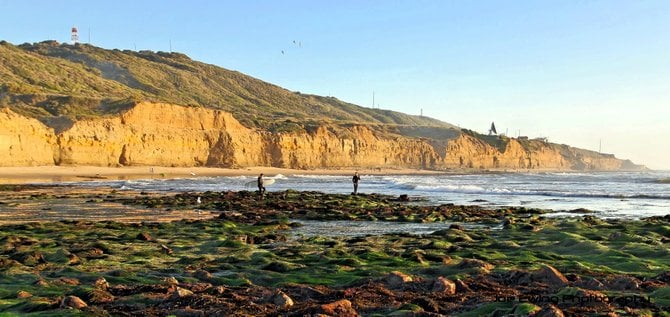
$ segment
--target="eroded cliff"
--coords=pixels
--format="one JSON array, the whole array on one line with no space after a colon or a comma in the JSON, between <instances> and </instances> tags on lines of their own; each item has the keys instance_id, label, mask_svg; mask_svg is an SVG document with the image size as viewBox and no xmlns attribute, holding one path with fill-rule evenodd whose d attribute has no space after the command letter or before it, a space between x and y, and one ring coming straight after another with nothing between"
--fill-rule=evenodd
<instances>
[{"instance_id":1,"label":"eroded cliff","mask_svg":"<svg viewBox=\"0 0 670 317\"><path fill-rule=\"evenodd\" d=\"M447 140L435 140L383 133L367 126L357 125L347 127L323 125L310 132L302 131L275 133L247 128L226 112L200 107L187 107L157 103L141 103L120 114L103 118L76 121L72 126L57 133L37 120L24 117L4 108L0 113L0 166L52 165L84 165L107 166L140 165L173 166L210 166L225 167L270 166L300 169L346 167L447 169L451 168L492 169L618 170L636 168L634 164L611 156L535 140L497 139L492 142L467 133L456 133Z\"/></svg>"}]
</instances>

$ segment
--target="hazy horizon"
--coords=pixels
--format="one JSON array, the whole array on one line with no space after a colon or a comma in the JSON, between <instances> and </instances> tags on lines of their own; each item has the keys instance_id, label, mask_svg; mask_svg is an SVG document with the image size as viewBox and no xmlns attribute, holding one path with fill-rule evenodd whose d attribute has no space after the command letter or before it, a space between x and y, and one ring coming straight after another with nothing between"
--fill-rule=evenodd
<instances>
[{"instance_id":1,"label":"hazy horizon","mask_svg":"<svg viewBox=\"0 0 670 317\"><path fill-rule=\"evenodd\" d=\"M653 169L670 170L670 127L664 122L670 115L670 71L670 1L548 1L535 3L483 1L473 2L444 1L368 2L346 1L331 3L303 1L265 2L154 1L102 3L71 1L66 4L43 1L0 1L0 39L16 44L49 40L70 41L70 27L78 26L80 42L106 48L182 52L197 60L241 72L294 91L329 96L363 106L374 107L428 116L483 133L494 121L499 132L512 136L547 137L550 141L615 155Z\"/></svg>"}]
</instances>

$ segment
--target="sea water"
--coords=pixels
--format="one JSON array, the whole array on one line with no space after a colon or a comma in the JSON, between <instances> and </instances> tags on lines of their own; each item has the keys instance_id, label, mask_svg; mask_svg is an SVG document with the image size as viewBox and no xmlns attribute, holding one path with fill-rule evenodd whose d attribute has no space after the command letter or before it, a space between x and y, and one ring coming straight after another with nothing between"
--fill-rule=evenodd
<instances>
[{"instance_id":1,"label":"sea water","mask_svg":"<svg viewBox=\"0 0 670 317\"><path fill-rule=\"evenodd\" d=\"M479 205L491 208L498 208L512 206L553 210L548 216L568 217L584 215L583 208L591 214L604 218L637 218L670 215L670 171L645 171L641 172L562 173L543 172L539 173L504 173L413 175L361 175L359 193L377 193L391 195L405 194L431 204L446 204ZM76 184L84 186L110 186L123 190L186 192L256 190L255 176L239 176L235 177L197 177L177 179L160 179L82 182ZM276 179L275 183L267 187L267 191L302 190L347 194L352 192L351 176L321 175L296 175L272 175L265 178Z\"/></svg>"}]
</instances>

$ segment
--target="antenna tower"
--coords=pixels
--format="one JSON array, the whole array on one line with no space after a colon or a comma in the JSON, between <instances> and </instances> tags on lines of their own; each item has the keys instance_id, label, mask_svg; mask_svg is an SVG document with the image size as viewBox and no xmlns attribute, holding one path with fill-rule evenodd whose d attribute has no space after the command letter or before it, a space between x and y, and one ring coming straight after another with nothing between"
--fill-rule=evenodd
<instances>
[{"instance_id":1,"label":"antenna tower","mask_svg":"<svg viewBox=\"0 0 670 317\"><path fill-rule=\"evenodd\" d=\"M71 40L72 44L77 44L79 40L78 31L76 27L72 27L71 32Z\"/></svg>"}]
</instances>

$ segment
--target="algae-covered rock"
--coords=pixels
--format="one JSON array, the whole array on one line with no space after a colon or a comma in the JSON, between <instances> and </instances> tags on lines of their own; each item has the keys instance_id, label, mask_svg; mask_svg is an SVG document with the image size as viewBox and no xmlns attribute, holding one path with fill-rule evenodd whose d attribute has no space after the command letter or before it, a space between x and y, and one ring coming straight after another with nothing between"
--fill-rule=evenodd
<instances>
[{"instance_id":1,"label":"algae-covered rock","mask_svg":"<svg viewBox=\"0 0 670 317\"><path fill-rule=\"evenodd\" d=\"M35 266L39 264L46 263L47 261L42 252L35 251L31 251L27 252L21 252L10 255L10 259L17 261L27 266Z\"/></svg>"},{"instance_id":2,"label":"algae-covered rock","mask_svg":"<svg viewBox=\"0 0 670 317\"><path fill-rule=\"evenodd\" d=\"M457 266L458 269L473 269L485 272L487 272L491 270L495 267L494 265L479 259L472 259L466 258L461 261Z\"/></svg>"},{"instance_id":3,"label":"algae-covered rock","mask_svg":"<svg viewBox=\"0 0 670 317\"><path fill-rule=\"evenodd\" d=\"M87 293L86 299L89 303L96 304L107 303L112 302L116 299L115 298L112 294L105 290L99 289L93 289Z\"/></svg>"},{"instance_id":4,"label":"algae-covered rock","mask_svg":"<svg viewBox=\"0 0 670 317\"><path fill-rule=\"evenodd\" d=\"M514 316L529 316L541 310L541 307L531 303L518 303L514 308L512 312L513 317Z\"/></svg>"}]
</instances>

